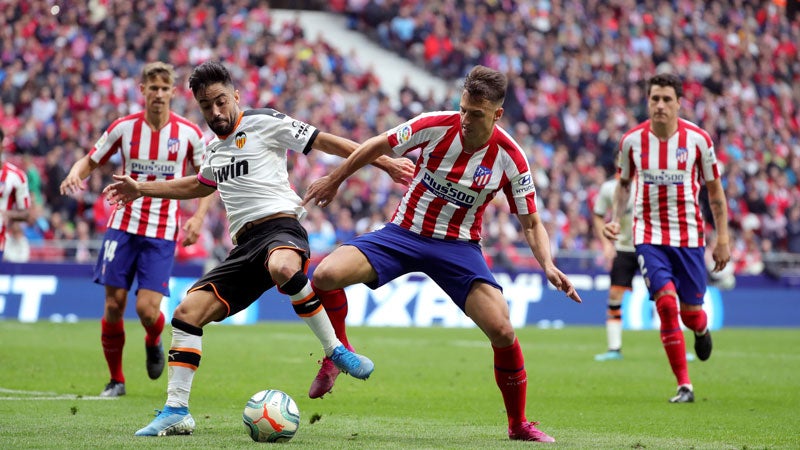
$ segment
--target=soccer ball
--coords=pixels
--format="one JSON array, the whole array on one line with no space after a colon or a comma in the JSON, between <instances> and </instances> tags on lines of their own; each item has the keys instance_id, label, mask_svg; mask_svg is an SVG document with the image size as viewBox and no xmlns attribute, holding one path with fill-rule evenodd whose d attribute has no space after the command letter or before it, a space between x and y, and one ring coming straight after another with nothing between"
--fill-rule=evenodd
<instances>
[{"instance_id":1,"label":"soccer ball","mask_svg":"<svg viewBox=\"0 0 800 450\"><path fill-rule=\"evenodd\" d=\"M268 389L254 394L248 401L243 412L243 423L252 440L259 442L287 442L295 435L300 423L300 413L295 401L287 394L279 390Z\"/></svg>"}]
</instances>

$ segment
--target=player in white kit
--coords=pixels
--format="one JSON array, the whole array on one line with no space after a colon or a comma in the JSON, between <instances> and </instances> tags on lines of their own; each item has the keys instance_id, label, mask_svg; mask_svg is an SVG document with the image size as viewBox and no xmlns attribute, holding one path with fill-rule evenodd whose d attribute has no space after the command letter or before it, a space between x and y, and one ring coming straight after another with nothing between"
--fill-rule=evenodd
<instances>
[{"instance_id":1,"label":"player in white kit","mask_svg":"<svg viewBox=\"0 0 800 450\"><path fill-rule=\"evenodd\" d=\"M327 357L334 361L338 369L364 380L374 371L372 361L347 349L339 340L306 274L310 253L306 231L299 222L307 213L289 184L287 168L287 150L307 154L313 147L334 155L347 156L357 147L356 143L318 130L313 126L271 109L240 110L239 93L234 87L229 71L217 62L206 62L195 68L189 79L189 84L207 123L217 136L208 144L206 157L199 175L162 182L136 182L129 177L114 176L119 181L104 190L111 200L123 205L141 196L177 198L194 198L218 191L227 212L231 237L236 245L225 260L195 283L175 311L172 322L173 336L169 357L170 366L166 405L149 425L135 432L136 436L158 436L193 433L195 423L187 408L193 378L200 362L203 327L211 321L220 321L246 308L268 289L276 286L291 299L294 310L308 325L319 339ZM411 177L411 163L384 157L374 163L384 169L399 183Z\"/></svg>"}]
</instances>

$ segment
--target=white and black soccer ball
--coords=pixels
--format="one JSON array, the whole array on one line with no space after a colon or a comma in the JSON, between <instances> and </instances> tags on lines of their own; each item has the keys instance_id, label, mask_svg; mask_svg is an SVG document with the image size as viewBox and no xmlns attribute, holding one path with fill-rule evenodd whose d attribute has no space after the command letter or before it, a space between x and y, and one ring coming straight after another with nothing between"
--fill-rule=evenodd
<instances>
[{"instance_id":1,"label":"white and black soccer ball","mask_svg":"<svg viewBox=\"0 0 800 450\"><path fill-rule=\"evenodd\" d=\"M259 442L287 442L295 435L300 423L300 412L294 400L287 394L281 390L268 389L254 394L248 401L243 412L243 423L252 440Z\"/></svg>"}]
</instances>

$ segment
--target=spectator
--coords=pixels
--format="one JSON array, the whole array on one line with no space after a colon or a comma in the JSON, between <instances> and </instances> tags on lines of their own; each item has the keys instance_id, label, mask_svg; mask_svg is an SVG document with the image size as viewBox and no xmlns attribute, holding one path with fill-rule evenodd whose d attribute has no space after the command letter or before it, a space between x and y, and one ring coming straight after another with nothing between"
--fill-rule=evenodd
<instances>
[{"instance_id":1,"label":"spectator","mask_svg":"<svg viewBox=\"0 0 800 450\"><path fill-rule=\"evenodd\" d=\"M29 243L22 226L20 222L15 221L10 224L8 232L6 236L5 249L2 255L4 260L8 262L24 263L29 261L31 252Z\"/></svg>"}]
</instances>

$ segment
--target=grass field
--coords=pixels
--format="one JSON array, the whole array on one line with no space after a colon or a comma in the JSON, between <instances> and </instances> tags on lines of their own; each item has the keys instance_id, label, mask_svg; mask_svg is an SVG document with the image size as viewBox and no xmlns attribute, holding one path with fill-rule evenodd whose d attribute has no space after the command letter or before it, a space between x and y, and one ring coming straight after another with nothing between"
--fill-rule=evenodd
<instances>
[{"instance_id":1,"label":"grass field","mask_svg":"<svg viewBox=\"0 0 800 450\"><path fill-rule=\"evenodd\" d=\"M143 329L129 321L125 358L127 397L100 400L96 396L108 379L101 351L98 322L26 324L0 320L0 448L248 448L273 445L315 449L432 448L521 448L533 445L549 445L559 448L606 448L757 449L800 448L800 331L787 329L723 329L714 334L715 351L710 361L689 363L697 401L693 404L668 404L676 387L656 331L625 333L625 360L600 364L592 356L604 350L605 335L602 327L568 327L561 330L529 328L517 330L525 352L529 382L528 417L542 422L539 427L556 438L556 444L536 444L507 441L503 405L493 377L491 351L483 335L476 329L352 328L352 343L376 362L376 371L367 382L340 376L333 393L318 401L306 398L321 353L315 338L301 323L263 323L252 326L206 326L202 362L196 377L190 407L198 425L194 435L162 438L136 438L132 432L148 423L165 399L166 375L154 382L147 378L144 367ZM251 394L266 388L282 389L292 395L301 410L302 422L297 435L288 444L259 444L250 440L241 422L241 410ZM170 342L169 326L163 336Z\"/></svg>"}]
</instances>

